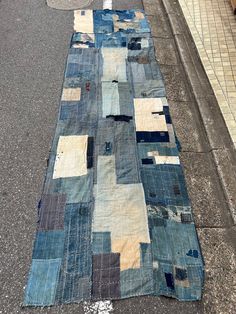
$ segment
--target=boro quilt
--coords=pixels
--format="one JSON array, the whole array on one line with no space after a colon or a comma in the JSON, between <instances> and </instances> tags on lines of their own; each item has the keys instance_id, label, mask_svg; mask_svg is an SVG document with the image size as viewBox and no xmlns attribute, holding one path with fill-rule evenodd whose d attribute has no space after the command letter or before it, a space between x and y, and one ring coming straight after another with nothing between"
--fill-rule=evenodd
<instances>
[{"instance_id":1,"label":"boro quilt","mask_svg":"<svg viewBox=\"0 0 236 314\"><path fill-rule=\"evenodd\" d=\"M179 148L173 128L163 80L155 55L153 42L147 20L143 12L139 10L120 11L108 10L75 11L75 32L72 37L66 68L58 121L52 146L42 196L38 206L38 222L32 257L32 261L25 293L24 306L44 306L88 300L119 299L144 295L164 295L183 300L199 300L202 292L204 265L194 224L183 172L179 158Z\"/></svg>"}]
</instances>

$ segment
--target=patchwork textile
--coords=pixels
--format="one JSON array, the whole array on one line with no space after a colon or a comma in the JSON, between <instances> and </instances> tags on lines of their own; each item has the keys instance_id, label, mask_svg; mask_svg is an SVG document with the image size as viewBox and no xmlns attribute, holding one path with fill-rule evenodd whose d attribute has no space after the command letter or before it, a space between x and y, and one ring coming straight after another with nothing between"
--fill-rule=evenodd
<instances>
[{"instance_id":1,"label":"patchwork textile","mask_svg":"<svg viewBox=\"0 0 236 314\"><path fill-rule=\"evenodd\" d=\"M200 300L202 291L204 267L182 169L180 163L174 130L172 124L163 80L158 63L155 59L155 53L148 23L142 11L134 10L124 11L104 10L92 11L76 11L76 33L73 34L67 62L59 116L55 136L53 141L41 200L38 207L39 219L24 304L31 306L44 306L88 300L117 299L145 295L162 295L174 297L180 300Z\"/></svg>"}]
</instances>

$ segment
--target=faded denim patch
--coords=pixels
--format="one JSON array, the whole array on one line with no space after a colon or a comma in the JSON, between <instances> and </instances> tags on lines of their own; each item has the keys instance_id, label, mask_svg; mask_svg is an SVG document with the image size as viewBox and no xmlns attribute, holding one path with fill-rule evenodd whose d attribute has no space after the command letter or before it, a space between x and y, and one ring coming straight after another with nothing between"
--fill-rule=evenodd
<instances>
[{"instance_id":1,"label":"faded denim patch","mask_svg":"<svg viewBox=\"0 0 236 314\"><path fill-rule=\"evenodd\" d=\"M170 205L183 206L189 206L189 200L185 183L183 172L181 166L177 165L156 165L151 167L142 167L141 172L142 182L144 186L145 195L147 204L154 204L166 206Z\"/></svg>"},{"instance_id":2,"label":"faded denim patch","mask_svg":"<svg viewBox=\"0 0 236 314\"><path fill-rule=\"evenodd\" d=\"M53 305L55 302L56 289L57 285L58 277L61 261L61 259L51 259L47 260L39 259L41 260L33 259L31 267L27 286L26 290L25 295L24 305L33 306L44 306L45 304L49 305Z\"/></svg>"},{"instance_id":3,"label":"faded denim patch","mask_svg":"<svg viewBox=\"0 0 236 314\"><path fill-rule=\"evenodd\" d=\"M93 255L106 253L111 253L111 237L110 232L93 232L92 242L93 246Z\"/></svg>"},{"instance_id":4,"label":"faded denim patch","mask_svg":"<svg viewBox=\"0 0 236 314\"><path fill-rule=\"evenodd\" d=\"M32 258L35 259L53 259L60 258L63 256L64 236L64 231L60 231L55 230L51 231L38 231L36 235L36 236Z\"/></svg>"},{"instance_id":5,"label":"faded denim patch","mask_svg":"<svg viewBox=\"0 0 236 314\"><path fill-rule=\"evenodd\" d=\"M181 300L195 300L201 298L201 289L203 282L202 262L201 258L197 258L201 255L195 228L193 224L184 225L175 221L156 217L152 215L149 216L149 223L151 227L152 248L153 256L154 271L154 287L156 295L163 294L169 296L175 296ZM187 255L191 246L191 250L195 252L195 257ZM168 242L168 246L164 244Z\"/></svg>"}]
</instances>

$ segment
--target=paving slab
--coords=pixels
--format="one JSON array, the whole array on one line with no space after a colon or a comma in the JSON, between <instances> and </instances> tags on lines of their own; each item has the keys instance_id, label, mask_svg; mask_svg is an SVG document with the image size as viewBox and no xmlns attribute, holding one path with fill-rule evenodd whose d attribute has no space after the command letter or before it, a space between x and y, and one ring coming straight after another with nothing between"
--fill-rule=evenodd
<instances>
[{"instance_id":1,"label":"paving slab","mask_svg":"<svg viewBox=\"0 0 236 314\"><path fill-rule=\"evenodd\" d=\"M235 53L236 35L235 29L236 23L234 14L230 5L230 1L226 0L207 1L203 0L196 1L190 0L179 0L178 2L182 9L202 62L216 97L233 142L236 143L236 109L235 105L236 93L236 82L235 84L236 73L235 69L236 61ZM168 10L171 6L171 2L165 0Z\"/></svg>"},{"instance_id":2,"label":"paving slab","mask_svg":"<svg viewBox=\"0 0 236 314\"><path fill-rule=\"evenodd\" d=\"M159 63L163 65L176 65L179 63L179 59L177 53L176 55L176 50L175 43L173 38L165 38L161 37L161 38L157 36L153 38L156 51L156 53L155 51L156 57ZM154 23L150 24L153 25L153 24Z\"/></svg>"},{"instance_id":3,"label":"paving slab","mask_svg":"<svg viewBox=\"0 0 236 314\"><path fill-rule=\"evenodd\" d=\"M202 302L204 305L204 313L210 314L227 313L235 313L235 305L236 293L235 289L236 279L236 262L235 253L236 237L235 227L227 229L223 228L203 228L198 230L199 237L201 242L202 251L205 258L206 269L205 270L205 291Z\"/></svg>"},{"instance_id":4,"label":"paving slab","mask_svg":"<svg viewBox=\"0 0 236 314\"><path fill-rule=\"evenodd\" d=\"M168 100L179 101L189 101L191 98L191 91L187 88L185 79L184 78L184 71L182 65L170 65L160 64L161 71L164 78L166 88L167 98Z\"/></svg>"},{"instance_id":5,"label":"paving slab","mask_svg":"<svg viewBox=\"0 0 236 314\"><path fill-rule=\"evenodd\" d=\"M184 68L185 76L187 83L192 91L192 97L195 98L195 104L206 133L209 144L209 151L221 150L223 148L231 152L230 155L235 157L235 150L229 128L227 129L228 124L224 120L222 113L222 108L219 107L219 95L214 96L215 91L209 83L209 80L203 67L201 56L196 48L194 41L195 32L191 34L180 7L179 2L173 2L169 0L162 0L163 7L168 16L175 40L178 52ZM236 186L236 176L230 175L228 171L225 171L223 176L222 170L217 172L222 184L222 188L225 192L226 199L235 223L236 221L235 212L236 204L233 198L229 196L233 194L227 188L232 185L232 181L234 182L233 186ZM218 160L217 169L227 169L224 165L220 165ZM178 17L178 32L175 31L176 19L176 14ZM231 121L230 113L224 112L227 113L230 124ZM233 162L233 167L236 165L234 157L231 161Z\"/></svg>"},{"instance_id":6,"label":"paving slab","mask_svg":"<svg viewBox=\"0 0 236 314\"><path fill-rule=\"evenodd\" d=\"M184 167L186 180L187 180L187 186L194 211L194 219L197 227L230 227L232 224L232 218L230 214L228 206L225 199L224 191L222 190L221 183L214 165L213 157L211 153L182 152L180 156Z\"/></svg>"},{"instance_id":7,"label":"paving slab","mask_svg":"<svg viewBox=\"0 0 236 314\"><path fill-rule=\"evenodd\" d=\"M151 12L148 14L147 12L147 18L152 28L152 34L153 38L155 37L168 38L172 37L170 25L169 24L165 17L160 10L155 10L155 4L152 8L152 10L150 9Z\"/></svg>"},{"instance_id":8,"label":"paving slab","mask_svg":"<svg viewBox=\"0 0 236 314\"><path fill-rule=\"evenodd\" d=\"M212 152L221 182L229 203L229 207L231 212L231 214L235 221L236 213L236 209L235 205L236 201L235 184L235 178L234 174L236 173L235 159L236 157L233 151L230 149L222 148L224 149L213 150Z\"/></svg>"}]
</instances>

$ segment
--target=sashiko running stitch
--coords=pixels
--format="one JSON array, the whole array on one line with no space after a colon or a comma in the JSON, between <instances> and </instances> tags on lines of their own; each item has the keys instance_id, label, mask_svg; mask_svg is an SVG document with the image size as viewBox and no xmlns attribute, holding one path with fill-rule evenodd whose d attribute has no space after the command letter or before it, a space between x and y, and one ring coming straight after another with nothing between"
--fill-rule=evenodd
<instances>
[{"instance_id":1,"label":"sashiko running stitch","mask_svg":"<svg viewBox=\"0 0 236 314\"><path fill-rule=\"evenodd\" d=\"M200 300L202 291L204 266L194 224L183 172L181 166L163 80L155 55L149 25L143 12L139 10L118 11L110 10L76 11L75 20L76 31L72 37L67 63L61 100L59 117L52 146L41 200L38 207L39 218L27 288L25 294L24 304L31 306L43 306L87 300L119 299L143 295L164 295L174 297L180 300Z\"/></svg>"}]
</instances>

